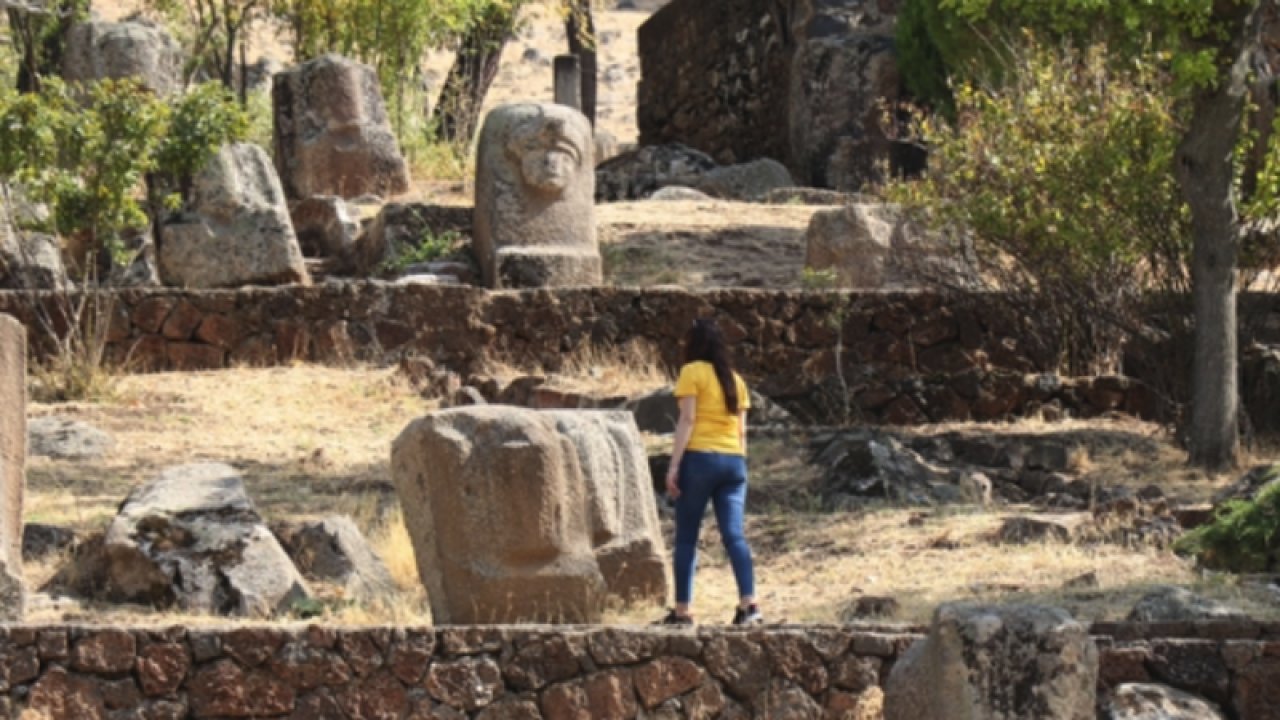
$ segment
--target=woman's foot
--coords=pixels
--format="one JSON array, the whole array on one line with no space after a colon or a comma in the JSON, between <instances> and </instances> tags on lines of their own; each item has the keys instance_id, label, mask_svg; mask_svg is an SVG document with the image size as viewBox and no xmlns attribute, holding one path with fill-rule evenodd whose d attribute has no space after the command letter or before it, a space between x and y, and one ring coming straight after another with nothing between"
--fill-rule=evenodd
<instances>
[{"instance_id":1,"label":"woman's foot","mask_svg":"<svg viewBox=\"0 0 1280 720\"><path fill-rule=\"evenodd\" d=\"M673 608L664 618L656 623L662 625L693 625L695 620L689 615L680 613Z\"/></svg>"},{"instance_id":2,"label":"woman's foot","mask_svg":"<svg viewBox=\"0 0 1280 720\"><path fill-rule=\"evenodd\" d=\"M752 603L746 607L738 607L732 621L732 625L750 625L763 623L764 618L756 603Z\"/></svg>"}]
</instances>

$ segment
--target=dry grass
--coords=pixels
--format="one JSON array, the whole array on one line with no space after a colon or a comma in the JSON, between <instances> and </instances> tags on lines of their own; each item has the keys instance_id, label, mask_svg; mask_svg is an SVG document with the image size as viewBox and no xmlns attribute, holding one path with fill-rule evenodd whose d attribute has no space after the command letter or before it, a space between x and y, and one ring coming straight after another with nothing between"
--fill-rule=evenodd
<instances>
[{"instance_id":1,"label":"dry grass","mask_svg":"<svg viewBox=\"0 0 1280 720\"><path fill-rule=\"evenodd\" d=\"M607 348L591 344L581 346L563 357L559 372L549 374L523 366L519 361L508 358L497 358L490 361L486 368L486 373L506 383L519 376L533 375L546 376L546 386L559 391L611 397L623 395L629 396L650 391L671 384L674 378L660 362L658 350L644 340L632 340L620 346Z\"/></svg>"},{"instance_id":2,"label":"dry grass","mask_svg":"<svg viewBox=\"0 0 1280 720\"><path fill-rule=\"evenodd\" d=\"M388 469L390 444L407 423L432 408L392 370L298 367L122 377L120 398L104 404L32 405L31 414L66 414L94 424L116 436L117 450L100 462L30 460L27 520L71 525L83 532L103 527L129 489L167 466L196 461L226 461L241 470L262 514L269 520L315 518L335 513L353 515L389 566L402 591L373 605L354 605L322 587L329 621L349 624L426 623L430 615ZM1158 582L1189 585L1239 604L1263 618L1280 614L1267 593L1221 577L1206 577L1169 552L1107 545L996 546L986 539L1004 517L1020 510L1003 508L991 513L962 508L928 513L894 508L841 513L820 512L809 488L814 474L799 438L756 438L752 444L752 486L747 531L756 556L760 599L773 620L831 622L839 619L846 604L862 595L892 595L903 605L897 620L924 622L936 603L950 599L1047 601L1062 604L1086 618L1122 617L1143 589ZM1077 467L1100 482L1159 483L1170 493L1193 499L1206 497L1227 478L1208 478L1181 468L1181 453L1164 444L1157 456L1120 447L1077 459ZM711 518L705 528L694 609L708 622L727 621L735 601L734 582ZM611 386L638 372L644 385L666 379L664 374L643 375L645 351L633 354L584 352L569 364L583 388ZM222 619L153 614L144 608L50 608L35 619L115 620L130 622L219 623ZM1028 424L1013 426L951 425L936 430L972 432L1057 432L1118 429L1104 423ZM608 622L629 623L655 619L657 607L611 608ZM1089 572L1097 573L1098 588L1064 590L1066 581ZM1133 423L1122 425L1136 438L1160 436L1157 428ZM34 581L50 576L58 563L48 562L26 568Z\"/></svg>"}]
</instances>

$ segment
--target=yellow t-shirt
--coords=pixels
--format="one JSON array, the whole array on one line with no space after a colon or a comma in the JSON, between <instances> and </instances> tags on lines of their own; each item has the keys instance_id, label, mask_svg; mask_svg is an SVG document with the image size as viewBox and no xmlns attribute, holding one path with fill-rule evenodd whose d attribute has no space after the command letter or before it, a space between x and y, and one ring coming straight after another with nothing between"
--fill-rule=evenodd
<instances>
[{"instance_id":1,"label":"yellow t-shirt","mask_svg":"<svg viewBox=\"0 0 1280 720\"><path fill-rule=\"evenodd\" d=\"M739 438L739 427L738 416L728 411L723 393L712 364L704 361L697 361L683 365L673 393L677 398L696 397L696 411L692 434L687 447L688 450L742 455L743 451ZM749 394L743 379L734 372L737 390L739 410L747 410L750 406Z\"/></svg>"}]
</instances>

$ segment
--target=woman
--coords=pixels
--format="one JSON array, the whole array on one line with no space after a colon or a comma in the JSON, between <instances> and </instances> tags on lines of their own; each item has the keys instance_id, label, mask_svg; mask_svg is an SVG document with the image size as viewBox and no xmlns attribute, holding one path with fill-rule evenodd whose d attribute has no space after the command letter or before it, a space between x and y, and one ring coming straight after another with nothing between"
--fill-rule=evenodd
<instances>
[{"instance_id":1,"label":"woman","mask_svg":"<svg viewBox=\"0 0 1280 720\"><path fill-rule=\"evenodd\" d=\"M746 450L746 414L751 402L744 382L733 370L723 335L712 319L695 319L685 339L684 362L675 389L680 413L666 485L668 495L675 500L676 531L674 554L676 606L662 622L666 624L691 624L690 607L699 529L708 503L713 503L723 543L733 568L740 599L733 624L752 624L764 620L754 600L753 558L743 532L743 515L747 487Z\"/></svg>"}]
</instances>

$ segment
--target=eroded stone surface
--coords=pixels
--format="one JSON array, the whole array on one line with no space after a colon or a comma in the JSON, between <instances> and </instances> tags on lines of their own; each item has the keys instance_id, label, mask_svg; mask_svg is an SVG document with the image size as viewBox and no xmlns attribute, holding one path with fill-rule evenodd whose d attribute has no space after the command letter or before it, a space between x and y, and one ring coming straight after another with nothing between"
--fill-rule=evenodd
<instances>
[{"instance_id":1,"label":"eroded stone surface","mask_svg":"<svg viewBox=\"0 0 1280 720\"><path fill-rule=\"evenodd\" d=\"M20 620L23 614L24 592L22 577L23 500L25 493L25 469L27 446L26 405L26 333L24 327L10 316L0 314L0 620L11 621Z\"/></svg>"}]
</instances>

